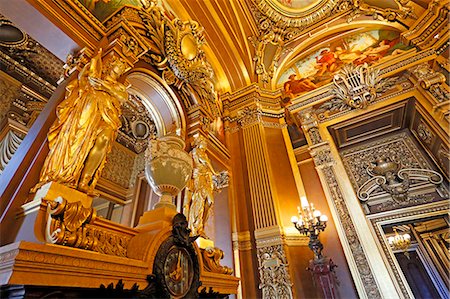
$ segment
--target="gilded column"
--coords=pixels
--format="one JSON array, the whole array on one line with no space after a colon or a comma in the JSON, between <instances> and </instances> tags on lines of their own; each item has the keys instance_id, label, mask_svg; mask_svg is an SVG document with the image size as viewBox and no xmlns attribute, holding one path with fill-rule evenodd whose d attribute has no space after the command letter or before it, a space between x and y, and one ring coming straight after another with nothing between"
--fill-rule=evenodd
<instances>
[{"instance_id":1,"label":"gilded column","mask_svg":"<svg viewBox=\"0 0 450 299\"><path fill-rule=\"evenodd\" d=\"M269 160L269 156L262 117L263 111L257 105L252 107L248 106L238 112L238 122L241 129L244 149L246 160L246 168L248 172L249 192L255 230L255 238L257 250L258 266L260 283L259 287L262 291L262 298L293 298L292 286L283 235L281 231L281 226L276 198L276 185L273 179L273 175Z\"/></svg>"}]
</instances>

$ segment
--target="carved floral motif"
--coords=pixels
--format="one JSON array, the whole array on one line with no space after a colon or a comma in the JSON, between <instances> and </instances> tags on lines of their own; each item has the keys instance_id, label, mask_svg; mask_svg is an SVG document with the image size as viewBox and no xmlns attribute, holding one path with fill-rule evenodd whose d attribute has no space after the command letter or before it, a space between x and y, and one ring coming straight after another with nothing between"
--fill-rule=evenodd
<instances>
[{"instance_id":1,"label":"carved floral motif","mask_svg":"<svg viewBox=\"0 0 450 299\"><path fill-rule=\"evenodd\" d=\"M260 279L260 283L259 288L262 289L262 298L292 299L293 297L291 286L292 286L288 269L288 265L286 255L282 245L274 245L258 248L258 256Z\"/></svg>"},{"instance_id":2,"label":"carved floral motif","mask_svg":"<svg viewBox=\"0 0 450 299\"><path fill-rule=\"evenodd\" d=\"M124 235L119 233L108 231L101 227L95 226L94 222L96 218L96 211L92 208L87 208L80 202L69 202L61 197L59 197L52 201L48 201L48 217L46 229L46 240L51 243L93 251L105 254L126 257L128 244L132 236Z\"/></svg>"},{"instance_id":3,"label":"carved floral motif","mask_svg":"<svg viewBox=\"0 0 450 299\"><path fill-rule=\"evenodd\" d=\"M261 122L261 117L262 111L257 107L252 107L248 106L241 109L243 110L238 111L238 118L237 120L241 127L246 127L252 125L256 123Z\"/></svg>"},{"instance_id":4,"label":"carved floral motif","mask_svg":"<svg viewBox=\"0 0 450 299\"><path fill-rule=\"evenodd\" d=\"M432 132L430 130L427 125L422 122L418 125L417 130L417 132L420 139L424 142L429 145L432 143L434 136Z\"/></svg>"}]
</instances>

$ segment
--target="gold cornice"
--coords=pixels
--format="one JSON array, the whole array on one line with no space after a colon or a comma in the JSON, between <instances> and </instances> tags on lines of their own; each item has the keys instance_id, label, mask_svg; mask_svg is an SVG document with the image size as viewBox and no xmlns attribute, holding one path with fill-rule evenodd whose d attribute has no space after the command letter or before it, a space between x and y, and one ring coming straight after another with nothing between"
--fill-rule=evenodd
<instances>
[{"instance_id":1,"label":"gold cornice","mask_svg":"<svg viewBox=\"0 0 450 299\"><path fill-rule=\"evenodd\" d=\"M104 28L99 27L98 20L91 14L86 14L82 7L79 7L80 3L76 0L61 1L53 0L49 1L43 0L28 0L31 4L47 17L50 21L54 23L66 34L72 39L82 48L87 47L94 50L104 34Z\"/></svg>"}]
</instances>

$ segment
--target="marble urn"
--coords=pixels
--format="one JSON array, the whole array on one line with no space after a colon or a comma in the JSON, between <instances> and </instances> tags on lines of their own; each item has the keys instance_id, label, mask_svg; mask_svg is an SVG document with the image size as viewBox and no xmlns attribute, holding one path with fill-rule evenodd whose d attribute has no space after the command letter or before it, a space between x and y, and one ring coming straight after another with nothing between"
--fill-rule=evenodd
<instances>
[{"instance_id":1,"label":"marble urn","mask_svg":"<svg viewBox=\"0 0 450 299\"><path fill-rule=\"evenodd\" d=\"M191 156L184 150L185 144L184 140L174 134L169 134L162 137L150 140L149 145L145 153L145 174L148 181L154 192L160 196L160 200L153 208L165 207L176 208L172 201L172 197L177 196L180 191L184 188L191 177L193 166L193 162Z\"/></svg>"}]
</instances>

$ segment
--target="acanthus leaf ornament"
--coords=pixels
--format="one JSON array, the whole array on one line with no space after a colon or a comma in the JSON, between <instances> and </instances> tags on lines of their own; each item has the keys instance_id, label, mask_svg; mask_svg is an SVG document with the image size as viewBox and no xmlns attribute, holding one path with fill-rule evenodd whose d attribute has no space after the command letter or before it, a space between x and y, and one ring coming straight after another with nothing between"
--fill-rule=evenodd
<instances>
[{"instance_id":1,"label":"acanthus leaf ornament","mask_svg":"<svg viewBox=\"0 0 450 299\"><path fill-rule=\"evenodd\" d=\"M151 5L146 9L141 10L139 14L145 26L147 37L153 42L156 47L153 51L148 53L145 58L159 69L163 71L163 77L169 85L173 85L183 93L197 102L208 107L210 113L214 116L220 116L219 108L217 105L217 95L214 88L213 79L214 74L211 66L207 60L201 46L205 44L205 39L203 33L203 29L196 21L182 21L164 12L163 9L155 5Z\"/></svg>"},{"instance_id":2,"label":"acanthus leaf ornament","mask_svg":"<svg viewBox=\"0 0 450 299\"><path fill-rule=\"evenodd\" d=\"M208 271L216 273L223 274L232 275L233 271L230 267L220 265L220 260L224 258L224 253L220 248L214 247L208 247L206 248L201 250L204 264L204 268Z\"/></svg>"},{"instance_id":3,"label":"acanthus leaf ornament","mask_svg":"<svg viewBox=\"0 0 450 299\"><path fill-rule=\"evenodd\" d=\"M259 287L262 291L263 298L270 298L291 299L293 298L292 289L292 285L289 273L288 264L285 251L282 245L278 243L278 245L267 246L258 248L258 258L260 278L261 281Z\"/></svg>"}]
</instances>

